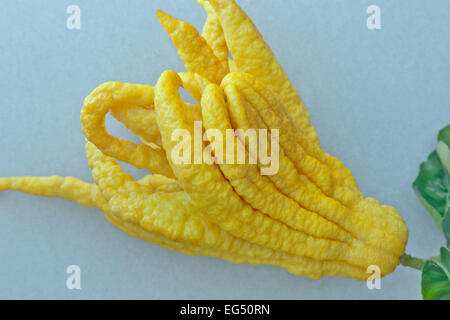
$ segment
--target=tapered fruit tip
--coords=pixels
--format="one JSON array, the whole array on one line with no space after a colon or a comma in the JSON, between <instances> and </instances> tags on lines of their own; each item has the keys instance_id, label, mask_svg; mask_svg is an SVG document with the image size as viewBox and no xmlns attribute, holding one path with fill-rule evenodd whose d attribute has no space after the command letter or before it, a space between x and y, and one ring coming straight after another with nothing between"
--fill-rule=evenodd
<instances>
[{"instance_id":1,"label":"tapered fruit tip","mask_svg":"<svg viewBox=\"0 0 450 320\"><path fill-rule=\"evenodd\" d=\"M160 22L165 29L169 34L175 29L175 23L177 20L168 14L160 10L157 10L156 13Z\"/></svg>"},{"instance_id":2,"label":"tapered fruit tip","mask_svg":"<svg viewBox=\"0 0 450 320\"><path fill-rule=\"evenodd\" d=\"M216 6L220 5L220 2L215 0L207 0L207 3L208 1L211 5Z\"/></svg>"},{"instance_id":3,"label":"tapered fruit tip","mask_svg":"<svg viewBox=\"0 0 450 320\"><path fill-rule=\"evenodd\" d=\"M203 7L208 15L214 12L214 10L209 0L197 0L197 4L198 4Z\"/></svg>"},{"instance_id":4,"label":"tapered fruit tip","mask_svg":"<svg viewBox=\"0 0 450 320\"><path fill-rule=\"evenodd\" d=\"M202 6L208 5L209 0L197 0L197 3Z\"/></svg>"},{"instance_id":5,"label":"tapered fruit tip","mask_svg":"<svg viewBox=\"0 0 450 320\"><path fill-rule=\"evenodd\" d=\"M8 178L0 178L0 191L4 191L9 189L10 187L10 179Z\"/></svg>"},{"instance_id":6,"label":"tapered fruit tip","mask_svg":"<svg viewBox=\"0 0 450 320\"><path fill-rule=\"evenodd\" d=\"M156 14L160 21L161 20L162 20L168 17L169 15L161 10L158 9L156 12Z\"/></svg>"}]
</instances>

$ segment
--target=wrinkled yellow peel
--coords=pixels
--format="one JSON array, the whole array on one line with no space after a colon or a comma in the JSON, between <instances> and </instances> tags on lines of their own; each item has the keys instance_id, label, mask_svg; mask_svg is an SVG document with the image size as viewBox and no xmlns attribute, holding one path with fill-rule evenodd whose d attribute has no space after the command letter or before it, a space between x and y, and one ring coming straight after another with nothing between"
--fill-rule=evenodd
<instances>
[{"instance_id":1,"label":"wrinkled yellow peel","mask_svg":"<svg viewBox=\"0 0 450 320\"><path fill-rule=\"evenodd\" d=\"M185 64L187 72L164 71L155 87L109 81L99 86L85 99L81 114L82 129L87 141L85 150L94 183L88 183L72 177L22 177L0 178L0 191L15 190L37 195L64 198L84 206L99 208L111 224L130 235L162 247L191 255L204 255L221 258L234 263L268 264L281 267L296 275L318 279L325 275L367 280L367 267L374 265L380 267L382 277L394 270L405 247L409 233L403 220L394 208L382 205L375 199L365 198L359 190L352 174L340 161L324 152L299 95L273 53L249 18L233 0L198 0L208 14L201 34L191 25L158 10L157 15ZM277 149L268 142L275 136L279 142L279 168L273 175L260 174L266 166L257 156L248 141L237 133L236 144L229 150L223 145L216 145L213 130L225 136L229 130L267 129L268 154ZM172 136L180 128L194 136L194 121L202 121L205 137L200 146L211 150L202 163L177 163L170 157L178 142ZM105 126L105 118L108 112L143 141L141 145L109 135ZM214 162L220 152L237 159L238 145L257 161L241 164ZM115 160L123 161L137 168L148 169L151 173L137 181L122 170ZM178 92L183 86L199 105L185 103ZM191 160L195 144L191 139Z\"/></svg>"},{"instance_id":2,"label":"wrinkled yellow peel","mask_svg":"<svg viewBox=\"0 0 450 320\"><path fill-rule=\"evenodd\" d=\"M211 48L204 39L193 26L185 22L172 17L164 12L158 10L157 13L158 17L178 50L179 55L185 63L186 69L191 72L196 73L215 83L220 83L221 79L226 75L228 70L224 68L222 63Z\"/></svg>"},{"instance_id":3,"label":"wrinkled yellow peel","mask_svg":"<svg viewBox=\"0 0 450 320\"><path fill-rule=\"evenodd\" d=\"M218 17L210 3L206 0L198 0L197 2L202 5L205 10L207 14L207 19L204 25L202 32L202 36L206 41L209 46L213 51L215 55L221 63L224 70L228 73L229 69L228 60L228 49L224 34Z\"/></svg>"}]
</instances>

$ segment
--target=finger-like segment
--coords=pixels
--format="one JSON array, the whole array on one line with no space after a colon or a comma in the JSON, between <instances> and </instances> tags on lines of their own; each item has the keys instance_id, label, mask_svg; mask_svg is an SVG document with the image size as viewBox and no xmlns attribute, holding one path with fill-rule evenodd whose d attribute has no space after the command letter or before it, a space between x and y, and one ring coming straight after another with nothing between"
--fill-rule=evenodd
<instances>
[{"instance_id":1,"label":"finger-like segment","mask_svg":"<svg viewBox=\"0 0 450 320\"><path fill-rule=\"evenodd\" d=\"M299 195L320 197L324 195L319 188L305 176L298 172L294 164L285 154L282 147L280 148L279 157L280 165L277 173L268 177L280 191L298 202L301 206L305 206L303 202L304 197L299 197L294 195ZM228 105L228 109L230 116L231 122L234 128L240 128L245 131L253 128L269 130L268 134L270 138L270 128L264 122L251 105L235 85L231 83L224 88L227 97ZM304 207L311 211L317 212L322 216L329 220L331 212L327 211L322 212L316 210L318 208ZM267 144L268 153L271 153L271 144ZM258 164L260 168L264 166L258 157ZM317 201L311 201L313 204Z\"/></svg>"},{"instance_id":2,"label":"finger-like segment","mask_svg":"<svg viewBox=\"0 0 450 320\"><path fill-rule=\"evenodd\" d=\"M142 140L148 143L153 143L159 146L161 145L159 130L156 121L156 115L154 110L141 107L142 106L119 106L110 110L115 119L122 123L131 131L135 134L139 136Z\"/></svg>"},{"instance_id":3,"label":"finger-like segment","mask_svg":"<svg viewBox=\"0 0 450 320\"><path fill-rule=\"evenodd\" d=\"M333 191L332 179L330 169L315 158L306 153L302 147L295 143L296 139L296 135L290 129L290 124L287 117L281 112L283 112L275 97L271 95L268 88L258 88L258 91L251 86L258 81L253 76L249 79L254 81L250 84L245 77L245 74L239 73L232 73L223 78L222 87L226 88L227 85L232 84L237 86L244 95L246 99L253 107L252 112L257 112L266 124L268 128L274 129L275 128L280 130L279 140L286 154L294 163L299 171L303 173L328 195Z\"/></svg>"},{"instance_id":4,"label":"finger-like segment","mask_svg":"<svg viewBox=\"0 0 450 320\"><path fill-rule=\"evenodd\" d=\"M0 178L0 190L12 189L43 196L58 197L77 202L81 205L100 208L105 214L106 218L115 226L133 236L164 247L171 250L176 250L186 254L205 255L222 258L235 263L270 264L280 266L295 274L318 279L324 275L333 275L364 279L363 270L342 265L338 262L323 263L306 259L299 259L261 247L246 243L239 244L243 240L236 239L225 233L223 242L238 248L235 252L213 248L197 246L184 242L174 241L167 238L160 234L143 229L139 224L123 221L111 209L107 201L97 186L71 177L64 178L53 176L51 177L26 177ZM174 180L155 175L151 184L156 185L166 182L172 182ZM208 224L207 228L218 228ZM141 181L142 185L146 185L145 181Z\"/></svg>"},{"instance_id":5,"label":"finger-like segment","mask_svg":"<svg viewBox=\"0 0 450 320\"><path fill-rule=\"evenodd\" d=\"M300 129L299 135L304 142L301 146L310 154L317 152L318 159L324 162L329 166L337 171L342 171L344 175L351 176L349 170L345 168L339 160L323 152L319 147L319 143L317 135L314 129L310 123L309 115L301 100L297 91L290 82L285 72L277 61L275 56L247 15L245 14L233 0L211 0L210 2L218 15L223 28L228 46L233 56L233 60L240 72L245 72L254 75L272 90L280 99L288 110L288 114L294 119L296 130ZM355 185L350 176L349 185Z\"/></svg>"},{"instance_id":6,"label":"finger-like segment","mask_svg":"<svg viewBox=\"0 0 450 320\"><path fill-rule=\"evenodd\" d=\"M266 258L271 254L270 250L264 248L260 248L259 252L262 257L258 257L258 249L251 245L247 246L243 245L239 253L229 252L214 246L207 247L193 244L191 233L185 232L182 239L172 239L159 232L154 228L150 219L146 219L146 228L141 224L136 222L123 220L117 212L121 209L112 210L110 203L103 195L98 187L94 198L98 206L103 212L107 220L116 227L130 235L155 245L158 245L170 250L175 250L190 255L206 255L225 259L231 262L240 263L250 262L256 264L261 264L265 262L271 262ZM316 278L320 278L322 274L314 270L309 271L307 268L302 268L302 275L311 276ZM214 225L207 223L207 227L208 231L204 233L218 234L222 233ZM225 243L231 243L241 240L234 239L225 233L223 233ZM87 146L88 157L92 157L96 150L91 146ZM91 163L95 167L102 166L98 159ZM252 256L248 256L243 255L245 250L251 250ZM177 210L184 212L183 206L181 208L181 203L177 202L178 205ZM146 183L147 178L141 179L140 183ZM185 215L191 215L188 210ZM180 195L174 195L179 199ZM171 200L176 201L175 196ZM167 217L167 212L163 215ZM355 270L356 274L360 270ZM272 263L277 260L271 260ZM211 239L206 240L211 242Z\"/></svg>"},{"instance_id":7,"label":"finger-like segment","mask_svg":"<svg viewBox=\"0 0 450 320\"><path fill-rule=\"evenodd\" d=\"M111 113L118 121L122 123L135 134L139 136L142 141L153 149L157 149L161 147L161 139L158 126L156 120L156 113L152 110L136 106L126 106L111 109ZM201 110L199 106L194 105L187 103L185 103L189 115L194 119L201 117Z\"/></svg>"},{"instance_id":8,"label":"finger-like segment","mask_svg":"<svg viewBox=\"0 0 450 320\"><path fill-rule=\"evenodd\" d=\"M322 193L309 179L298 173L294 165L284 154L281 148L279 157L280 161L280 170L274 175L267 176L275 185L277 190L294 200L309 211L314 212L348 232L353 236L351 242L359 242L360 238L368 245L378 250L386 251L392 255L391 260L395 261L404 249L405 239L394 231L402 226L402 222L397 222L392 226L388 227L380 224L372 224L357 212L351 212L340 203ZM234 84L229 84L225 89L231 121L234 127L238 127L247 130L251 128L258 128L269 129L261 119ZM361 233L359 229L367 231Z\"/></svg>"},{"instance_id":9,"label":"finger-like segment","mask_svg":"<svg viewBox=\"0 0 450 320\"><path fill-rule=\"evenodd\" d=\"M228 62L230 72L239 72L239 69L236 63L233 59L229 59Z\"/></svg>"},{"instance_id":10,"label":"finger-like segment","mask_svg":"<svg viewBox=\"0 0 450 320\"><path fill-rule=\"evenodd\" d=\"M206 87L206 86L210 84L211 82L209 81L204 77L196 73L190 72L183 72L179 73L179 75L183 82L184 86L184 87L192 96L196 101L199 105L201 101L202 92Z\"/></svg>"},{"instance_id":11,"label":"finger-like segment","mask_svg":"<svg viewBox=\"0 0 450 320\"><path fill-rule=\"evenodd\" d=\"M85 99L83 108L81 114L82 130L88 140L95 144L104 153L117 159L128 163L140 169L146 168L152 172L161 174L170 177L174 177L167 160L164 150L160 149L156 149L144 144L138 145L132 142L123 139L119 139L108 134L104 123L106 114L112 109L117 109L124 105L130 106L130 105L150 108L153 104L154 92L152 87L144 85L125 84L117 82L108 82L101 85L97 88Z\"/></svg>"},{"instance_id":12,"label":"finger-like segment","mask_svg":"<svg viewBox=\"0 0 450 320\"><path fill-rule=\"evenodd\" d=\"M408 230L405 222L396 209L386 205L382 205L374 198L367 197L361 200L351 209L354 215L366 223L386 232L390 237L393 236L399 240L400 246L396 253L403 253L408 239ZM389 247L393 246L391 243Z\"/></svg>"},{"instance_id":13,"label":"finger-like segment","mask_svg":"<svg viewBox=\"0 0 450 320\"><path fill-rule=\"evenodd\" d=\"M146 185L150 187L151 187L154 192L166 192L166 193L183 191L181 185L174 179L168 178L164 176L156 174L149 174L151 175L147 175L139 180L138 183L142 185Z\"/></svg>"},{"instance_id":14,"label":"finger-like segment","mask_svg":"<svg viewBox=\"0 0 450 320\"><path fill-rule=\"evenodd\" d=\"M124 124L127 128L140 137L143 142L154 149L160 147L161 147L161 140L158 126L156 120L156 115L152 105L144 107L140 106L131 106L121 105L110 109L111 113L116 119ZM210 82L205 78L197 74L190 72L183 72L178 74L182 78L186 88L198 103L200 103L202 93L204 89ZM201 120L201 107L189 103L185 103L187 115L191 120Z\"/></svg>"},{"instance_id":15,"label":"finger-like segment","mask_svg":"<svg viewBox=\"0 0 450 320\"><path fill-rule=\"evenodd\" d=\"M242 144L242 149L251 152L250 141L244 137L235 141L225 140L226 144L233 143L233 153L231 158L234 163L227 163L227 159L223 159L220 168L222 172L232 185L235 191L253 207L276 220L282 222L296 230L301 231L316 238L335 239L342 242L348 242L352 239L351 235L337 225L323 218L317 214L306 210L300 206L296 202L277 190L276 188L267 176L261 176L257 163L248 165L248 162L241 164L236 163L238 151L237 144ZM219 87L211 85L206 89L202 101L202 107L203 123L206 130L220 130L222 137L226 137L227 133L236 129L242 129L238 127L233 128L230 122L227 108L222 91ZM226 145L222 146L224 150L216 150L212 143L216 157L218 151L222 154L226 154ZM255 129L257 140L262 138L257 133L258 128L254 127L246 130L247 133ZM252 157L256 160L258 153Z\"/></svg>"},{"instance_id":16,"label":"finger-like segment","mask_svg":"<svg viewBox=\"0 0 450 320\"><path fill-rule=\"evenodd\" d=\"M222 64L222 67L228 72L229 69L228 64L228 49L222 27L216 13L210 3L206 0L196 0L205 10L207 14L207 19L204 25L202 32L202 36L206 41L213 51L216 56Z\"/></svg>"},{"instance_id":17,"label":"finger-like segment","mask_svg":"<svg viewBox=\"0 0 450 320\"><path fill-rule=\"evenodd\" d=\"M223 83L226 87L227 82L239 84L241 89L249 98L255 109L269 126L278 125L282 126L282 135L286 135L288 139L285 145L286 150L292 150L289 152L295 152L295 150L304 150L308 156L313 158L319 161L321 169L318 174L326 176L329 184L329 178L330 174L332 178L332 185L327 186L333 188L337 185L347 188L354 193L353 200L361 199L362 196L357 188L355 180L350 171L348 170L340 163L339 167L335 166L328 166L328 170L322 166L328 165L323 157L324 153L321 148L311 145L310 141L295 130L295 126L287 115L285 106L271 92L264 84L252 75L243 73L233 73L224 79Z\"/></svg>"},{"instance_id":18,"label":"finger-like segment","mask_svg":"<svg viewBox=\"0 0 450 320\"><path fill-rule=\"evenodd\" d=\"M166 13L158 10L157 15L161 23L169 35L178 51L179 56L184 62L187 70L191 72L197 73L214 83L220 83L221 79L227 74L228 70L224 69L221 62L216 56L205 40L191 24L172 17Z\"/></svg>"},{"instance_id":19,"label":"finger-like segment","mask_svg":"<svg viewBox=\"0 0 450 320\"><path fill-rule=\"evenodd\" d=\"M254 128L268 130L268 137L270 138L271 134L269 129L261 119L253 110L253 108L243 96L234 84L231 84L224 87L228 103L228 109L230 116L231 123L234 128L240 128L245 131ZM299 174L294 164L286 156L282 148L279 149L279 159L280 163L278 173L269 176L269 177L279 189L289 195L293 192L298 189L299 186L304 186L308 192L319 194L321 193L320 189L307 178L303 175ZM271 154L271 144L267 144L268 154ZM261 168L262 165L258 158L258 164Z\"/></svg>"},{"instance_id":20,"label":"finger-like segment","mask_svg":"<svg viewBox=\"0 0 450 320\"><path fill-rule=\"evenodd\" d=\"M278 251L274 251L264 247L258 246L234 237L224 232L222 242L239 249L232 251L225 249L219 249L215 247L207 247L198 245L194 245L186 241L172 240L158 233L145 228L138 224L122 220L115 215L111 213L106 209L102 209L105 213L106 219L116 227L121 230L134 237L169 250L174 250L189 255L204 255L223 259L233 263L248 263L256 265L272 265L279 266L298 276L303 276L315 279L320 279L323 275L354 278L363 281L367 279L367 275L364 269L351 266L339 261L319 261L311 259L294 257ZM215 226L208 226L205 234L209 235L213 235L215 230Z\"/></svg>"},{"instance_id":21,"label":"finger-like segment","mask_svg":"<svg viewBox=\"0 0 450 320\"><path fill-rule=\"evenodd\" d=\"M234 0L209 0L218 16L223 29L228 47L239 70L240 71L249 73L261 79L283 102L287 107L291 115L302 130L302 134L306 135L311 142L317 145L319 144L317 135L311 124L309 115L299 96L298 92L289 80L286 73L278 62L274 54L250 19L240 7L236 4Z\"/></svg>"},{"instance_id":22,"label":"finger-like segment","mask_svg":"<svg viewBox=\"0 0 450 320\"><path fill-rule=\"evenodd\" d=\"M340 261L321 261L302 257L298 257L257 245L231 235L197 213L198 206L193 206L192 201L186 193L180 192L169 194L152 194L150 189L142 189L130 182L132 178L125 174L113 159L109 159L91 144L87 143L86 149L89 162L93 169L93 176L102 195L96 198L98 206L104 211L107 219L114 225L125 232L133 236L164 247L171 250L175 250L192 255L198 254L221 258L236 263L250 263L258 265L263 264L280 266L295 274L315 278L320 278L324 275L343 276L362 280L366 278L365 269L349 265Z\"/></svg>"},{"instance_id":23,"label":"finger-like segment","mask_svg":"<svg viewBox=\"0 0 450 320\"><path fill-rule=\"evenodd\" d=\"M0 178L0 191L9 190L13 190L35 195L50 197L57 197L76 202L82 206L93 207L97 206L92 198L92 193L93 185L76 178L72 177L49 176L47 177L20 177Z\"/></svg>"},{"instance_id":24,"label":"finger-like segment","mask_svg":"<svg viewBox=\"0 0 450 320\"><path fill-rule=\"evenodd\" d=\"M319 279L323 276L336 276L352 278L364 281L367 279L367 273L363 269L351 266L339 261L319 261L311 259L293 257L281 252L261 247L231 236L224 233L223 242L236 247L242 242L241 247L235 251L221 250L214 247L206 247L169 239L155 232L150 231L134 223L124 221L111 214L105 216L110 222L119 229L134 237L159 246L169 250L174 250L189 255L204 255L223 259L233 263L248 263L256 265L270 265L279 266L298 276L303 276L315 279ZM208 234L213 230L208 230Z\"/></svg>"},{"instance_id":25,"label":"finger-like segment","mask_svg":"<svg viewBox=\"0 0 450 320\"><path fill-rule=\"evenodd\" d=\"M169 156L173 171L196 207L211 221L218 224L221 228L237 237L245 239L253 243L299 256L322 260L343 260L352 265L363 267L367 267L367 254L371 257L370 262L381 266L383 273L392 271L392 267L387 260L386 255L367 247L361 246L357 247L353 250L348 250L348 245L344 243L311 237L267 216L260 212L253 209L235 193L229 182L225 179L217 166L209 165L205 163L197 164L174 163ZM166 71L159 79L156 88L155 105L164 148L170 154L177 142L172 140L172 132L177 129L184 129L193 136L194 126L188 123L183 115L183 103L177 90L182 84L181 80L174 71Z\"/></svg>"},{"instance_id":26,"label":"finger-like segment","mask_svg":"<svg viewBox=\"0 0 450 320\"><path fill-rule=\"evenodd\" d=\"M264 41L259 32L248 17L233 0L211 0L210 2L218 16L223 28L228 46L233 56L233 60L239 71L248 73L253 75L259 79L273 91L277 95L288 110L288 114L294 119L294 126L301 131L296 134L301 138L304 150L321 161L325 163L336 172L341 172L345 177L344 184L357 194L358 192L355 181L349 170L345 168L339 160L325 153L321 150L317 135L314 129L310 123L309 115L301 100L297 91L290 82L285 72L277 61L275 56L268 45Z\"/></svg>"},{"instance_id":27,"label":"finger-like segment","mask_svg":"<svg viewBox=\"0 0 450 320\"><path fill-rule=\"evenodd\" d=\"M268 130L268 138L271 139L271 134L270 129L258 115L250 104L234 84L231 84L224 87L228 103L228 109L232 126L235 128L240 128L245 131L254 128ZM311 194L322 195L321 190L305 176L298 172L294 164L285 154L282 147L279 150L279 170L273 175L267 176L277 187L280 191L289 195L301 188L304 193ZM272 152L271 144L267 144L268 154ZM260 168L266 166L260 162L261 159L258 158L258 164Z\"/></svg>"},{"instance_id":28,"label":"finger-like segment","mask_svg":"<svg viewBox=\"0 0 450 320\"><path fill-rule=\"evenodd\" d=\"M309 212L299 207L297 203L278 191L272 184L267 177L262 177L254 166L221 164L220 167L225 176L229 179L236 192L256 209L261 211L277 220L297 229L309 233L318 238L323 237L349 243L347 250L355 252L349 254L363 255L367 247L371 247L371 250L378 251L379 255L394 262L397 257L398 251L403 250L403 243L383 230L371 229L371 225L358 219L353 219L349 210L322 193L308 193L307 196L311 203L325 203L324 209L319 211L327 211L327 205L334 205L337 213L342 216L344 221L352 222L346 225L327 220L313 212ZM219 89L215 86L209 86L205 91L202 101L202 109L203 119L208 128L219 128L223 131L231 127L226 110L226 106ZM348 228L354 225L365 228L368 232L362 236L353 229ZM359 241L361 236L365 241ZM376 237L377 241L371 239Z\"/></svg>"},{"instance_id":29,"label":"finger-like segment","mask_svg":"<svg viewBox=\"0 0 450 320\"><path fill-rule=\"evenodd\" d=\"M278 127L282 128L280 135L280 141L286 153L294 162L299 170L303 171L306 175L320 187L326 194L335 196L339 200L350 206L354 204L363 197L357 187L356 182L350 171L341 165L341 167L329 166L327 162L324 158L325 154L320 147L312 147L309 141L295 130L295 126L287 115L284 105L271 92L263 83L253 76L245 73L231 73L223 79L222 87L225 87L231 83L237 85L252 105L254 110L264 120L268 127Z\"/></svg>"},{"instance_id":30,"label":"finger-like segment","mask_svg":"<svg viewBox=\"0 0 450 320\"><path fill-rule=\"evenodd\" d=\"M390 241L392 236L401 239L400 243L404 244L405 240L401 230L406 230L406 226L398 213L393 214L393 215L382 211L380 206L364 199L357 188L355 181L349 170L332 170L322 164L318 170L308 172L301 167L302 162L295 161L295 152L299 147L296 143L296 137L289 123L283 115L283 110L282 105L279 105L275 97L259 81L249 74L235 73L226 76L223 81L222 85L226 87L230 83L238 86L251 106L248 112L256 117L260 117L268 128L272 128L277 127L281 128L280 141L286 154L291 158L301 172L305 172L306 176L319 187L325 195L338 201L340 206L345 206L357 217L369 225L388 233L389 235L384 237L385 241ZM332 179L323 179L324 175L326 177L331 176ZM380 248L384 247L383 242L380 242ZM362 210L361 208L368 209L370 206L371 210ZM399 241L391 241L394 243ZM324 183L319 183L323 180Z\"/></svg>"}]
</instances>

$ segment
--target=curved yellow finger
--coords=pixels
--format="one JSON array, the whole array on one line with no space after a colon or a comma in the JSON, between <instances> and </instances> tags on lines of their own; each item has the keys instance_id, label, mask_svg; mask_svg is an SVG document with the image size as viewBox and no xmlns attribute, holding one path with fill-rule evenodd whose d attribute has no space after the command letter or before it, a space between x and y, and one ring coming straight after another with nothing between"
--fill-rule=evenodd
<instances>
[{"instance_id":1,"label":"curved yellow finger","mask_svg":"<svg viewBox=\"0 0 450 320\"><path fill-rule=\"evenodd\" d=\"M207 19L204 25L202 32L202 36L206 41L211 48L218 59L222 64L223 69L228 72L229 68L228 63L228 49L222 27L216 13L210 3L206 0L196 0L205 10L207 14Z\"/></svg>"},{"instance_id":2,"label":"curved yellow finger","mask_svg":"<svg viewBox=\"0 0 450 320\"><path fill-rule=\"evenodd\" d=\"M395 262L389 253L373 249L360 243L352 243L352 249L345 243L311 237L301 232L294 230L286 225L270 218L258 211L254 210L236 194L230 184L215 165L209 165L205 163L196 164L176 163L169 157L170 162L176 176L200 212L204 213L208 219L217 224L226 231L237 237L245 239L253 243L299 256L323 260L345 260L351 265L366 267L368 262L379 265L383 274L391 272ZM172 71L166 71L159 79L156 88L155 104L163 145L167 152L171 153L177 142L172 140L172 132L177 129L184 129L193 136L193 124L188 123L183 115L183 104L177 89L183 84L178 75ZM206 96L204 92L201 105ZM370 261L366 258L368 254Z\"/></svg>"},{"instance_id":3,"label":"curved yellow finger","mask_svg":"<svg viewBox=\"0 0 450 320\"><path fill-rule=\"evenodd\" d=\"M352 266L339 261L317 261L312 259L294 256L250 243L242 239L234 237L200 215L196 215L197 206L192 205L192 200L183 192L168 194L152 194L150 189L142 189L111 159L106 158L97 148L88 142L86 149L89 163L93 170L93 176L103 196L99 205L106 213L106 218L117 227L131 235L149 242L160 245L168 249L180 251L187 254L199 254L217 257L236 263L268 264L280 266L295 274L315 278L319 278L325 275L337 275L356 278L362 280L366 278L365 269Z\"/></svg>"},{"instance_id":4,"label":"curved yellow finger","mask_svg":"<svg viewBox=\"0 0 450 320\"><path fill-rule=\"evenodd\" d=\"M145 168L154 173L158 173L170 177L174 177L166 158L164 150L160 149L155 149L145 144L137 145L132 142L114 137L108 134L104 123L106 114L113 108L119 108L123 105L145 106L149 107L153 105L154 92L152 87L144 85L125 84L118 82L107 82L98 87L85 99L81 114L82 129L87 139L93 143L106 154L128 163L140 169Z\"/></svg>"},{"instance_id":5,"label":"curved yellow finger","mask_svg":"<svg viewBox=\"0 0 450 320\"><path fill-rule=\"evenodd\" d=\"M220 83L221 79L225 76L228 70L224 68L221 62L216 56L205 40L191 24L172 17L166 13L158 10L157 15L161 23L169 35L178 51L179 56L184 62L187 70L191 72L197 73L214 83Z\"/></svg>"},{"instance_id":6,"label":"curved yellow finger","mask_svg":"<svg viewBox=\"0 0 450 320\"><path fill-rule=\"evenodd\" d=\"M219 165L222 172L227 178L233 186L234 190L255 209L259 210L277 221L280 221L299 231L317 238L336 239L337 241L348 242L351 240L351 236L337 225L325 219L316 213L307 211L297 203L278 190L272 183L268 177L260 174L260 170L255 160L255 164L244 163L244 164L222 162ZM202 102L202 108L203 122L206 130L219 130L224 138L227 131L243 129L239 127L232 127L228 111L231 109L237 110L240 106L232 105L227 105L224 100L224 96L219 87L213 86L209 86L205 92ZM233 151L234 152L233 159L237 159L237 144L241 144L246 151L250 150L250 143L244 136L243 139L235 139ZM214 144L212 144L214 153L225 151L216 149ZM246 133L250 129L257 133L256 128L246 128Z\"/></svg>"},{"instance_id":7,"label":"curved yellow finger","mask_svg":"<svg viewBox=\"0 0 450 320\"><path fill-rule=\"evenodd\" d=\"M18 177L0 178L0 191L13 190L35 195L50 197L57 197L66 199L87 207L95 207L96 205L92 198L92 189L93 185L76 178L72 177L48 176L50 177Z\"/></svg>"},{"instance_id":8,"label":"curved yellow finger","mask_svg":"<svg viewBox=\"0 0 450 320\"><path fill-rule=\"evenodd\" d=\"M203 90L211 83L210 81L198 74L193 72L182 72L178 74L181 79L182 79L184 86L184 87L192 96L196 101L199 105L201 102L201 98Z\"/></svg>"},{"instance_id":9,"label":"curved yellow finger","mask_svg":"<svg viewBox=\"0 0 450 320\"><path fill-rule=\"evenodd\" d=\"M138 136L144 141L148 143L153 143L159 146L161 146L160 136L159 129L156 122L156 115L153 109L144 108L140 106L120 106L118 107L113 107L110 111L114 118L125 125L128 129Z\"/></svg>"},{"instance_id":10,"label":"curved yellow finger","mask_svg":"<svg viewBox=\"0 0 450 320\"><path fill-rule=\"evenodd\" d=\"M349 215L342 210L346 210L354 215L354 219L361 220L363 225L370 225L382 231L377 238L372 234L367 234L366 238L371 239L372 243L377 243L380 248L392 249L395 253L397 248L404 248L405 239L402 232L406 229L404 223L398 214L393 215L387 212L383 214L381 208L372 202L365 200L362 194L358 189L355 180L349 170L333 170L321 163L315 158L300 152L302 149L294 132L289 123L283 115L283 110L275 96L271 95L270 91L261 84L259 80L248 74L238 73L233 73L226 76L222 83L222 87L237 86L249 104L251 109L249 113L262 119L267 128L280 127L280 143L283 149L300 172L304 172L307 177L321 189L321 196L326 198L331 205L331 200L336 201L332 206L337 208L329 212L340 212L337 216L345 217ZM360 225L361 223L352 222L351 226L347 226L348 230L352 230L353 224ZM361 210L369 208L369 202L372 210ZM309 163L314 164L314 162L321 165L309 165ZM306 208L310 208L307 204L303 203ZM313 195L307 197L313 200ZM306 202L314 205L313 201ZM304 196L304 191L299 193ZM230 99L232 104L234 99ZM361 228L369 230L371 228Z\"/></svg>"},{"instance_id":11,"label":"curved yellow finger","mask_svg":"<svg viewBox=\"0 0 450 320\"><path fill-rule=\"evenodd\" d=\"M219 18L221 24L223 29L228 47L239 70L239 71L249 73L257 77L267 85L281 99L288 109L290 114L295 120L299 127L312 143L318 144L318 138L316 133L310 122L309 114L301 100L297 91L290 81L286 73L277 60L270 47L266 44L258 30L242 9L236 4L234 0L209 0Z\"/></svg>"}]
</instances>

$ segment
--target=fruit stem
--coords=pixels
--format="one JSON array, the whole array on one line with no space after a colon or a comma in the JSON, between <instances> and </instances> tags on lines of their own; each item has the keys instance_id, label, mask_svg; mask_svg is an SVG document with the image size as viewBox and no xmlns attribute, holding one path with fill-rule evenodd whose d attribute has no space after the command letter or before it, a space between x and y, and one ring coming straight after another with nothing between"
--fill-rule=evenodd
<instances>
[{"instance_id":1,"label":"fruit stem","mask_svg":"<svg viewBox=\"0 0 450 320\"><path fill-rule=\"evenodd\" d=\"M404 266L413 268L418 270L422 270L425 260L420 258L412 257L412 256L408 254L404 254L400 257L400 261L399 263Z\"/></svg>"}]
</instances>

